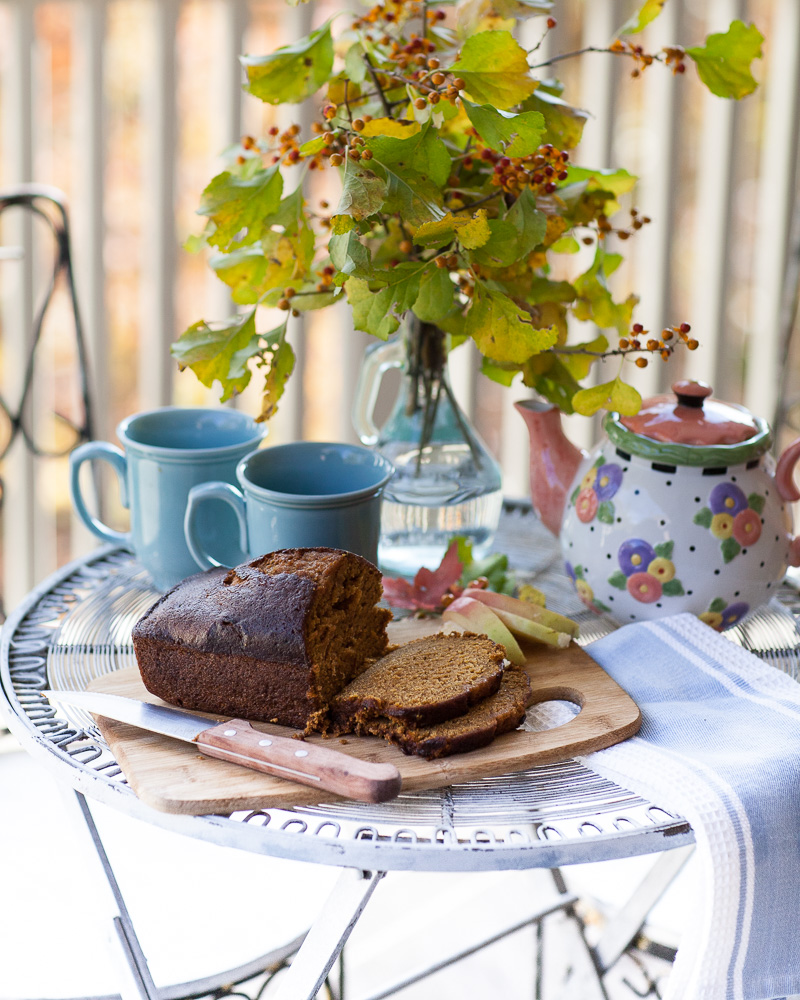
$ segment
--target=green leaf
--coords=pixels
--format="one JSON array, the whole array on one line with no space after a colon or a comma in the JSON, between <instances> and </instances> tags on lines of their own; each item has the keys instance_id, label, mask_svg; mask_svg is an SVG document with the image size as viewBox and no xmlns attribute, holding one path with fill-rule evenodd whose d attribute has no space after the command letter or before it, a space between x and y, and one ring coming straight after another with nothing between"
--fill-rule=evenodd
<instances>
[{"instance_id":1,"label":"green leaf","mask_svg":"<svg viewBox=\"0 0 800 1000\"><path fill-rule=\"evenodd\" d=\"M635 34L641 31L659 16L667 0L647 0L642 6L619 30L618 34Z\"/></svg>"},{"instance_id":2,"label":"green leaf","mask_svg":"<svg viewBox=\"0 0 800 1000\"><path fill-rule=\"evenodd\" d=\"M271 216L277 211L281 198L283 182L277 166L265 170L261 169L251 176L242 177L228 171L216 175L203 192L198 213L209 218L211 224L206 235L207 244L224 251L254 243L262 238L272 224Z\"/></svg>"},{"instance_id":3,"label":"green leaf","mask_svg":"<svg viewBox=\"0 0 800 1000\"><path fill-rule=\"evenodd\" d=\"M256 304L265 289L267 266L267 260L260 246L244 247L225 254L218 254L211 257L209 265L218 277L231 288L231 294L234 302L238 304Z\"/></svg>"},{"instance_id":4,"label":"green leaf","mask_svg":"<svg viewBox=\"0 0 800 1000\"><path fill-rule=\"evenodd\" d=\"M305 312L325 308L330 305L334 304L343 297L340 295L336 295L334 290L322 292L299 290L297 295L292 300L292 307L299 312Z\"/></svg>"},{"instance_id":5,"label":"green leaf","mask_svg":"<svg viewBox=\"0 0 800 1000\"><path fill-rule=\"evenodd\" d=\"M584 579L584 570L581 565L573 566L573 571L575 575L576 579Z\"/></svg>"},{"instance_id":6,"label":"green leaf","mask_svg":"<svg viewBox=\"0 0 800 1000\"><path fill-rule=\"evenodd\" d=\"M585 416L591 416L602 409L618 412L623 415L633 415L637 413L641 405L641 395L632 387L624 382L618 377L612 381L580 390L573 398L572 402L575 411Z\"/></svg>"},{"instance_id":7,"label":"green leaf","mask_svg":"<svg viewBox=\"0 0 800 1000\"><path fill-rule=\"evenodd\" d=\"M588 191L602 190L611 192L615 198L632 190L638 178L624 169L594 169L573 165L569 165L567 169L569 175L567 183L586 181Z\"/></svg>"},{"instance_id":8,"label":"green leaf","mask_svg":"<svg viewBox=\"0 0 800 1000\"><path fill-rule=\"evenodd\" d=\"M372 265L369 250L361 243L355 230L350 230L334 235L329 239L328 248L331 262L338 271L345 275L351 276L368 277L372 275Z\"/></svg>"},{"instance_id":9,"label":"green leaf","mask_svg":"<svg viewBox=\"0 0 800 1000\"><path fill-rule=\"evenodd\" d=\"M424 322L436 324L444 318L452 307L454 292L454 286L446 269L439 268L434 265L426 268L421 276L418 297L412 308L415 315Z\"/></svg>"},{"instance_id":10,"label":"green leaf","mask_svg":"<svg viewBox=\"0 0 800 1000\"><path fill-rule=\"evenodd\" d=\"M500 17L507 18L521 19L534 16L539 16L549 13L553 8L553 0L493 0L492 6Z\"/></svg>"},{"instance_id":11,"label":"green leaf","mask_svg":"<svg viewBox=\"0 0 800 1000\"><path fill-rule=\"evenodd\" d=\"M695 515L692 522L704 528L709 529L712 522L713 515L709 507L703 507Z\"/></svg>"},{"instance_id":12,"label":"green leaf","mask_svg":"<svg viewBox=\"0 0 800 1000\"><path fill-rule=\"evenodd\" d=\"M576 381L580 381L587 376L597 358L595 355L606 351L608 347L608 340L604 335L600 335L592 341L564 347L559 359L570 374Z\"/></svg>"},{"instance_id":13,"label":"green leaf","mask_svg":"<svg viewBox=\"0 0 800 1000\"><path fill-rule=\"evenodd\" d=\"M741 550L741 545L732 537L723 540L720 547L722 552L724 561L726 564L732 560Z\"/></svg>"},{"instance_id":14,"label":"green leaf","mask_svg":"<svg viewBox=\"0 0 800 1000\"><path fill-rule=\"evenodd\" d=\"M418 132L404 139L387 136L379 136L366 140L365 148L372 150L373 158L370 162L372 168L385 179L387 191L383 209L389 214L398 214L413 227L444 216L441 189L450 173L450 156L435 129L427 125Z\"/></svg>"},{"instance_id":15,"label":"green leaf","mask_svg":"<svg viewBox=\"0 0 800 1000\"><path fill-rule=\"evenodd\" d=\"M356 223L352 216L348 215L333 215L331 218L331 233L334 235L341 235L349 232L357 228Z\"/></svg>"},{"instance_id":16,"label":"green leaf","mask_svg":"<svg viewBox=\"0 0 800 1000\"><path fill-rule=\"evenodd\" d=\"M520 257L517 246L517 231L512 222L505 220L492 220L488 221L490 232L490 238L479 247L470 251L470 259L490 267L502 267L515 263Z\"/></svg>"},{"instance_id":17,"label":"green leaf","mask_svg":"<svg viewBox=\"0 0 800 1000\"><path fill-rule=\"evenodd\" d=\"M568 150L575 148L581 140L585 124L589 117L589 113L568 104L564 100L540 86L522 105L523 111L538 111L543 114L545 121L545 131L542 137L542 142L553 144L557 149Z\"/></svg>"},{"instance_id":18,"label":"green leaf","mask_svg":"<svg viewBox=\"0 0 800 1000\"><path fill-rule=\"evenodd\" d=\"M368 281L359 277L349 278L344 285L352 309L355 328L384 340L398 328L403 314L413 306L419 295L422 267L417 264L400 264L389 272L380 273L380 280L385 282L384 286L373 291Z\"/></svg>"},{"instance_id":19,"label":"green leaf","mask_svg":"<svg viewBox=\"0 0 800 1000\"><path fill-rule=\"evenodd\" d=\"M450 68L451 72L465 81L467 91L479 104L488 104L500 109L507 109L523 101L533 93L537 85L531 76L525 51L507 30L477 32L466 39L462 47L460 57Z\"/></svg>"},{"instance_id":20,"label":"green leaf","mask_svg":"<svg viewBox=\"0 0 800 1000\"><path fill-rule=\"evenodd\" d=\"M242 56L241 61L246 73L248 81L244 89L269 104L299 103L316 93L330 78L333 68L334 50L330 22L326 22L322 27L291 45L285 46L266 56Z\"/></svg>"},{"instance_id":21,"label":"green leaf","mask_svg":"<svg viewBox=\"0 0 800 1000\"><path fill-rule=\"evenodd\" d=\"M718 597L712 601L708 608L708 611L714 613L721 613L726 609L728 602L723 598Z\"/></svg>"},{"instance_id":22,"label":"green leaf","mask_svg":"<svg viewBox=\"0 0 800 1000\"><path fill-rule=\"evenodd\" d=\"M671 540L666 542L660 543L654 546L654 550L657 556L666 559L671 559L674 548L674 541Z\"/></svg>"},{"instance_id":23,"label":"green leaf","mask_svg":"<svg viewBox=\"0 0 800 1000\"><path fill-rule=\"evenodd\" d=\"M618 570L608 578L607 582L614 587L621 590L625 590L627 586L627 578L623 572Z\"/></svg>"},{"instance_id":24,"label":"green leaf","mask_svg":"<svg viewBox=\"0 0 800 1000\"><path fill-rule=\"evenodd\" d=\"M552 252L572 254L576 253L581 249L580 245L573 235L567 235L558 240L549 247Z\"/></svg>"},{"instance_id":25,"label":"green leaf","mask_svg":"<svg viewBox=\"0 0 800 1000\"><path fill-rule=\"evenodd\" d=\"M519 368L516 366L505 366L491 362L489 359L483 358L481 364L481 373L493 381L508 388L511 386L514 380L519 373Z\"/></svg>"},{"instance_id":26,"label":"green leaf","mask_svg":"<svg viewBox=\"0 0 800 1000\"><path fill-rule=\"evenodd\" d=\"M546 234L547 222L545 214L537 209L535 196L529 188L525 188L510 208L505 217L514 227L516 231L516 250L519 258L526 258L544 239Z\"/></svg>"},{"instance_id":27,"label":"green leaf","mask_svg":"<svg viewBox=\"0 0 800 1000\"><path fill-rule=\"evenodd\" d=\"M474 249L481 246L491 238L491 231L485 211L481 209L473 217L458 215L449 212L440 219L422 224L414 231L414 242L423 246L441 246L449 243L456 238L465 249Z\"/></svg>"},{"instance_id":28,"label":"green leaf","mask_svg":"<svg viewBox=\"0 0 800 1000\"><path fill-rule=\"evenodd\" d=\"M364 81L367 75L367 66L364 58L365 54L365 50L359 42L350 46L345 57L344 64L346 76L354 83L360 83Z\"/></svg>"},{"instance_id":29,"label":"green leaf","mask_svg":"<svg viewBox=\"0 0 800 1000\"><path fill-rule=\"evenodd\" d=\"M270 354L266 367L264 388L262 393L261 412L256 419L260 421L266 421L276 413L278 408L278 402L284 392L286 383L295 366L295 354L283 335L279 339L269 342L268 347ZM285 326L281 333L285 334Z\"/></svg>"},{"instance_id":30,"label":"green leaf","mask_svg":"<svg viewBox=\"0 0 800 1000\"><path fill-rule=\"evenodd\" d=\"M597 512L597 519L603 523L608 524L613 524L615 516L615 508L613 502L609 501L605 501L599 504Z\"/></svg>"},{"instance_id":31,"label":"green leaf","mask_svg":"<svg viewBox=\"0 0 800 1000\"><path fill-rule=\"evenodd\" d=\"M683 586L678 578L673 578L672 580L665 582L662 586L663 593L668 596L683 596L685 593Z\"/></svg>"},{"instance_id":32,"label":"green leaf","mask_svg":"<svg viewBox=\"0 0 800 1000\"><path fill-rule=\"evenodd\" d=\"M485 144L491 148L512 157L522 157L534 154L541 143L545 127L545 118L539 111L529 111L517 114L497 109L491 105L478 105L464 99L462 103L471 122Z\"/></svg>"},{"instance_id":33,"label":"green leaf","mask_svg":"<svg viewBox=\"0 0 800 1000\"><path fill-rule=\"evenodd\" d=\"M243 315L237 316L225 323L211 323L201 320L186 329L171 347L171 355L176 358L181 369L190 368L202 384L211 389L215 381L220 381L223 392L220 400L225 401L235 394L244 390L250 380L251 374L246 365L247 360L260 353L261 349L260 339L255 330L255 310Z\"/></svg>"},{"instance_id":34,"label":"green leaf","mask_svg":"<svg viewBox=\"0 0 800 1000\"><path fill-rule=\"evenodd\" d=\"M765 497L756 493L752 493L748 495L748 506L756 512L756 513L761 514L765 505Z\"/></svg>"},{"instance_id":35,"label":"green leaf","mask_svg":"<svg viewBox=\"0 0 800 1000\"><path fill-rule=\"evenodd\" d=\"M371 170L360 166L348 159L344 173L342 193L337 210L337 215L348 214L359 221L379 211L383 205L387 191L385 181Z\"/></svg>"},{"instance_id":36,"label":"green leaf","mask_svg":"<svg viewBox=\"0 0 800 1000\"><path fill-rule=\"evenodd\" d=\"M761 44L765 39L753 23L748 26L738 20L733 20L727 32L708 35L705 46L686 49L686 54L695 61L699 77L712 93L719 97L739 99L753 92L758 85L751 72L751 64L754 59L762 57Z\"/></svg>"},{"instance_id":37,"label":"green leaf","mask_svg":"<svg viewBox=\"0 0 800 1000\"><path fill-rule=\"evenodd\" d=\"M494 361L521 365L532 356L553 346L557 339L556 328L538 329L533 326L530 315L503 293L490 288L480 281L476 285L471 307L466 318L466 331L474 340L482 354Z\"/></svg>"},{"instance_id":38,"label":"green leaf","mask_svg":"<svg viewBox=\"0 0 800 1000\"><path fill-rule=\"evenodd\" d=\"M623 302L615 302L605 283L605 263L606 257L602 248L598 246L593 264L584 274L580 276L572 283L578 297L572 309L577 319L584 321L592 321L601 329L615 328L621 336L626 336L630 329L632 313L637 300L634 296L630 296Z\"/></svg>"},{"instance_id":39,"label":"green leaf","mask_svg":"<svg viewBox=\"0 0 800 1000\"><path fill-rule=\"evenodd\" d=\"M388 135L376 136L366 141L366 147L372 150L375 159L385 166L400 173L407 172L429 179L438 187L443 186L450 174L451 168L450 154L436 130L427 123L420 131L406 138L398 138Z\"/></svg>"}]
</instances>

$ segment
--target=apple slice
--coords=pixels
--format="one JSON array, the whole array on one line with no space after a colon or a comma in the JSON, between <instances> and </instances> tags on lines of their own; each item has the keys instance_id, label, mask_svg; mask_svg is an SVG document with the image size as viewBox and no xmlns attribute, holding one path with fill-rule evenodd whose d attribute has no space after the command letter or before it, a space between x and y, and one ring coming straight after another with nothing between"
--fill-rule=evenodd
<instances>
[{"instance_id":1,"label":"apple slice","mask_svg":"<svg viewBox=\"0 0 800 1000\"><path fill-rule=\"evenodd\" d=\"M513 664L522 665L527 661L518 643L507 626L493 610L486 605L474 599L461 596L445 608L442 615L443 621L456 626L461 630L485 634L493 641L504 647L508 658Z\"/></svg>"},{"instance_id":2,"label":"apple slice","mask_svg":"<svg viewBox=\"0 0 800 1000\"><path fill-rule=\"evenodd\" d=\"M499 614L501 611L539 624L554 631L564 633L571 637L577 637L579 630L579 625L571 619L538 605L503 594L485 589L475 588L467 588L461 595L481 602Z\"/></svg>"},{"instance_id":3,"label":"apple slice","mask_svg":"<svg viewBox=\"0 0 800 1000\"><path fill-rule=\"evenodd\" d=\"M516 637L523 637L559 648L565 648L571 643L571 638L568 633L552 629L540 623L505 611L501 609L493 609L498 618L503 622Z\"/></svg>"}]
</instances>

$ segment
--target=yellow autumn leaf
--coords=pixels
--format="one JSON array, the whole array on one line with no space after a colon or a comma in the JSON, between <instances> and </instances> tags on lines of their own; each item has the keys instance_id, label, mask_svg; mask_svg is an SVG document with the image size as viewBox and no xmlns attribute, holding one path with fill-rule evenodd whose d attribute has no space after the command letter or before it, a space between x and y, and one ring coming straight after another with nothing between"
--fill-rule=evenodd
<instances>
[{"instance_id":1,"label":"yellow autumn leaf","mask_svg":"<svg viewBox=\"0 0 800 1000\"><path fill-rule=\"evenodd\" d=\"M421 127L419 123L415 121L409 122L405 124L391 118L385 117L370 120L365 123L360 135L366 138L380 136L388 136L403 139L408 138L419 132Z\"/></svg>"},{"instance_id":2,"label":"yellow autumn leaf","mask_svg":"<svg viewBox=\"0 0 800 1000\"><path fill-rule=\"evenodd\" d=\"M441 219L425 223L414 232L414 241L421 245L433 246L446 243L455 238L467 249L475 249L485 244L492 235L485 210L481 209L473 216L457 216L450 212Z\"/></svg>"}]
</instances>

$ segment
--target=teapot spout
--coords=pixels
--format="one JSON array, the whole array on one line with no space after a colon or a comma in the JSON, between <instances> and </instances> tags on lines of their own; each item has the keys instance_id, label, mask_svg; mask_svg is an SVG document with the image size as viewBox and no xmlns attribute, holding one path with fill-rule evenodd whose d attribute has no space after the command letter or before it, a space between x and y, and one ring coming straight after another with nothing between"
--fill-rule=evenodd
<instances>
[{"instance_id":1,"label":"teapot spout","mask_svg":"<svg viewBox=\"0 0 800 1000\"><path fill-rule=\"evenodd\" d=\"M535 400L524 400L513 404L526 422L530 436L530 480L532 504L544 525L555 535L559 534L568 492L584 453L569 441L563 431L560 411L553 405Z\"/></svg>"}]
</instances>

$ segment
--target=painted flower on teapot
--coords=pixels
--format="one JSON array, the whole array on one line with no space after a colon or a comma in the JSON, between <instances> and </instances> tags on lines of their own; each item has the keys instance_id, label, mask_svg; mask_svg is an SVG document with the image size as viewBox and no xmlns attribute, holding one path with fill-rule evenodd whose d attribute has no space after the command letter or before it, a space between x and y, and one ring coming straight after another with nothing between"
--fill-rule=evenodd
<instances>
[{"instance_id":1,"label":"painted flower on teapot","mask_svg":"<svg viewBox=\"0 0 800 1000\"><path fill-rule=\"evenodd\" d=\"M800 498L791 476L800 452L800 439L788 447L776 465L768 452L772 439L767 424L741 407L711 399L711 388L701 382L676 382L674 394L648 399L633 418L610 413L603 421L607 436L589 455L578 450L562 434L558 410L535 400L516 404L531 432L531 496L542 521L561 539L566 569L581 599L592 611L608 614L620 624L690 611L719 631L730 627L770 598L789 565L800 565L800 540L791 537L791 516L786 504Z\"/></svg>"}]
</instances>

